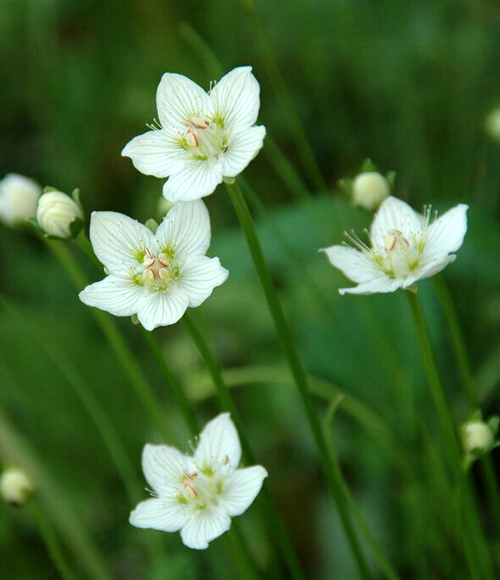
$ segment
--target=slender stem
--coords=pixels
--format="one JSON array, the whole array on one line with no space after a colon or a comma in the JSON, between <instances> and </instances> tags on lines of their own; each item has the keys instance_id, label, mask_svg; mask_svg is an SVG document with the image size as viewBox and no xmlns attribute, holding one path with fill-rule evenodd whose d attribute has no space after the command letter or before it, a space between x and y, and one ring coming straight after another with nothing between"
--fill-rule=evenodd
<instances>
[{"instance_id":1,"label":"slender stem","mask_svg":"<svg viewBox=\"0 0 500 580\"><path fill-rule=\"evenodd\" d=\"M106 313L95 308L90 308L90 311L108 340L130 383L145 408L164 436L171 439L172 435L169 424L163 411L162 406L144 375L134 355L118 330L112 318ZM71 255L66 245L61 242L48 242L50 248L63 265L74 284L78 289L82 289L88 283L81 269Z\"/></svg>"},{"instance_id":2,"label":"slender stem","mask_svg":"<svg viewBox=\"0 0 500 580\"><path fill-rule=\"evenodd\" d=\"M212 378L221 407L230 413L233 421L238 431L243 452L246 460L252 464L256 463L256 459L246 436L241 419L227 387L224 381L220 367L204 336L189 314L185 313L183 320ZM305 580L305 576L291 545L286 529L275 507L265 482L263 483L262 494L266 515L275 539L282 553L284 559L294 580Z\"/></svg>"},{"instance_id":3,"label":"slender stem","mask_svg":"<svg viewBox=\"0 0 500 580\"><path fill-rule=\"evenodd\" d=\"M328 449L323 430L316 411L309 388L307 377L297 352L277 293L269 273L254 223L243 195L237 183L227 185L227 189L245 235L250 252L264 292L268 306L289 365L303 403L313 436L319 452L323 469L327 478L331 494L338 508L346 532L351 526L348 512L340 495L338 481L333 467L329 459ZM361 578L370 579L369 569L358 543L348 532L348 537L351 541L351 548L355 557Z\"/></svg>"},{"instance_id":4,"label":"slender stem","mask_svg":"<svg viewBox=\"0 0 500 580\"><path fill-rule=\"evenodd\" d=\"M53 528L51 523L36 503L36 500L29 506L32 514L37 523L37 525L50 557L63 580L75 580L76 578L70 569L68 565L55 531Z\"/></svg>"},{"instance_id":5,"label":"slender stem","mask_svg":"<svg viewBox=\"0 0 500 580\"><path fill-rule=\"evenodd\" d=\"M467 480L462 468L461 451L453 420L439 376L422 310L416 294L411 292L406 292L416 328L418 340L427 374L432 396L436 407L445 436L447 450L450 462L455 474L463 520L463 524L468 533L461 533L467 558L468 558L470 571L474 578L492 578L491 561L483 538L473 497Z\"/></svg>"},{"instance_id":6,"label":"slender stem","mask_svg":"<svg viewBox=\"0 0 500 580\"><path fill-rule=\"evenodd\" d=\"M58 485L29 444L15 428L7 417L6 413L2 411L0 423L0 444L4 452L8 457L12 457L16 464L24 466L35 484L41 500L47 506L47 510L59 531L61 536L72 550L79 562L80 567L94 580L113 580L111 575L103 558L84 526L84 519L75 506L71 504L63 489Z\"/></svg>"}]
</instances>

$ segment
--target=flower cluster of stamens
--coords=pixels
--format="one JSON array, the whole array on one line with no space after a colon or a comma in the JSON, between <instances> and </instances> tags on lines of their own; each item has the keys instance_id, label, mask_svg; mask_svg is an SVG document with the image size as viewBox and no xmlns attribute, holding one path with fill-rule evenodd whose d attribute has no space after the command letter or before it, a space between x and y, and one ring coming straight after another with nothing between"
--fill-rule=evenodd
<instances>
[{"instance_id":1,"label":"flower cluster of stamens","mask_svg":"<svg viewBox=\"0 0 500 580\"><path fill-rule=\"evenodd\" d=\"M143 260L144 270L142 276L144 282L151 285L159 281L166 282L170 277L169 262L168 264L167 259L164 253L159 253L158 255L154 255L150 248L146 248L146 252Z\"/></svg>"}]
</instances>

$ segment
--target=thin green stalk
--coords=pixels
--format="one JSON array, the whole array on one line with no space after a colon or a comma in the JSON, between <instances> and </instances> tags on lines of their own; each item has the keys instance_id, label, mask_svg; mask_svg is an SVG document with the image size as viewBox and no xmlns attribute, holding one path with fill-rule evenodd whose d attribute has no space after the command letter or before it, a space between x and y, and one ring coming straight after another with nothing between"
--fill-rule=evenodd
<instances>
[{"instance_id":1,"label":"thin green stalk","mask_svg":"<svg viewBox=\"0 0 500 580\"><path fill-rule=\"evenodd\" d=\"M46 547L48 553L55 567L63 580L75 580L76 578L69 568L61 546L51 523L34 500L29 506L31 512L36 522L42 538Z\"/></svg>"},{"instance_id":2,"label":"thin green stalk","mask_svg":"<svg viewBox=\"0 0 500 580\"><path fill-rule=\"evenodd\" d=\"M130 383L146 410L166 438L171 440L172 436L169 424L163 411L162 406L144 375L131 350L124 340L112 318L106 313L95 308L90 308L90 311L108 340ZM64 242L47 242L49 247L63 265L77 289L83 289L88 283L82 271L72 256Z\"/></svg>"},{"instance_id":3,"label":"thin green stalk","mask_svg":"<svg viewBox=\"0 0 500 580\"><path fill-rule=\"evenodd\" d=\"M467 532L461 534L469 564L470 571L473 577L478 579L493 578L491 560L483 538L477 512L469 485L462 468L461 451L453 420L439 376L423 314L416 293L406 292L417 332L417 336L426 370L431 391L445 437L447 453L454 472L460 498L460 506L463 510L464 528Z\"/></svg>"},{"instance_id":4,"label":"thin green stalk","mask_svg":"<svg viewBox=\"0 0 500 580\"><path fill-rule=\"evenodd\" d=\"M325 437L328 442L331 461L335 468L341 490L357 525L364 537L367 545L369 545L380 568L384 573L386 578L390 580L402 580L380 547L377 541L365 520L361 511L358 507L343 476L335 446L331 424L334 416L345 397L339 396L330 402L326 415L325 426Z\"/></svg>"},{"instance_id":5,"label":"thin green stalk","mask_svg":"<svg viewBox=\"0 0 500 580\"><path fill-rule=\"evenodd\" d=\"M238 432L244 456L249 463L253 464L257 462L246 435L238 412L222 376L221 369L204 336L192 319L189 313L185 313L183 320L211 376L222 409L229 412ZM286 529L275 507L265 482L261 493L265 508L266 516L270 522L270 527L276 542L280 549L291 575L294 580L307 580L290 543Z\"/></svg>"},{"instance_id":6,"label":"thin green stalk","mask_svg":"<svg viewBox=\"0 0 500 580\"><path fill-rule=\"evenodd\" d=\"M83 524L84 518L70 502L62 487L57 484L31 446L14 427L2 409L0 424L0 445L4 453L19 465L25 467L35 485L40 498L46 506L60 534L71 549L79 563L80 568L85 571L92 580L113 580L111 575L103 558Z\"/></svg>"},{"instance_id":7,"label":"thin green stalk","mask_svg":"<svg viewBox=\"0 0 500 580\"><path fill-rule=\"evenodd\" d=\"M344 527L347 531L351 526L349 516L339 491L338 481L334 469L329 460L328 449L321 424L317 415L309 388L306 374L297 352L278 296L268 270L254 223L243 195L237 183L227 185L227 189L245 235L250 252L264 292L268 306L289 365L303 403L313 436L317 446L330 491L340 513ZM361 550L354 536L348 535L351 542L351 546L361 578L370 579L369 569Z\"/></svg>"},{"instance_id":8,"label":"thin green stalk","mask_svg":"<svg viewBox=\"0 0 500 580\"><path fill-rule=\"evenodd\" d=\"M311 180L315 188L319 191L326 191L328 188L317 163L314 154L303 129L294 105L282 76L275 60L271 46L259 18L252 0L242 0L243 5L250 15L270 81L280 103L281 108L285 111L285 116L288 122L290 130L293 134L298 153L301 159L304 169Z\"/></svg>"}]
</instances>

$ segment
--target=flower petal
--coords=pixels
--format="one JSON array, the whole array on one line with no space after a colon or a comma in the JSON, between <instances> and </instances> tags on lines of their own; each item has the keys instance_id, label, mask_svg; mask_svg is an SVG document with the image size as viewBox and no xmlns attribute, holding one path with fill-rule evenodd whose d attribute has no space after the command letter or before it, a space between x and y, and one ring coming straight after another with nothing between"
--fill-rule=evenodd
<instances>
[{"instance_id":1,"label":"flower petal","mask_svg":"<svg viewBox=\"0 0 500 580\"><path fill-rule=\"evenodd\" d=\"M200 199L196 201L184 203L180 202L170 209L167 215L156 231L156 236L162 249L170 248L175 251L175 254L205 254L209 246L211 237L210 219L208 211L205 205Z\"/></svg>"},{"instance_id":2,"label":"flower petal","mask_svg":"<svg viewBox=\"0 0 500 580\"><path fill-rule=\"evenodd\" d=\"M222 465L227 467L227 471L234 470L238 467L241 457L241 448L237 432L229 413L222 413L209 422L200 433L198 445L194 455L194 461L200 467L204 465L211 467L215 473Z\"/></svg>"},{"instance_id":3,"label":"flower petal","mask_svg":"<svg viewBox=\"0 0 500 580\"><path fill-rule=\"evenodd\" d=\"M467 230L467 218L466 214L468 206L464 204L460 204L445 213L429 226L428 231L428 235L421 261L423 262L429 259L443 259L449 254L458 250L461 246Z\"/></svg>"},{"instance_id":4,"label":"flower petal","mask_svg":"<svg viewBox=\"0 0 500 580\"><path fill-rule=\"evenodd\" d=\"M403 286L406 280L392 278L382 273L380 276L370 281L362 283L355 287L339 289L339 293L343 295L347 293L352 294L365 295L377 293L387 293L392 292Z\"/></svg>"},{"instance_id":5,"label":"flower petal","mask_svg":"<svg viewBox=\"0 0 500 580\"><path fill-rule=\"evenodd\" d=\"M144 294L139 301L137 315L139 320L144 327L150 331L159 326L165 326L174 324L181 318L188 306L188 298L180 286L174 282L164 291L151 291Z\"/></svg>"},{"instance_id":6,"label":"flower petal","mask_svg":"<svg viewBox=\"0 0 500 580\"><path fill-rule=\"evenodd\" d=\"M133 163L134 167L144 174L159 177L167 177L182 170L186 160L186 151L181 148L176 138L176 132L162 129L149 131L134 138L125 146L121 153L122 156L130 157Z\"/></svg>"},{"instance_id":7,"label":"flower petal","mask_svg":"<svg viewBox=\"0 0 500 580\"><path fill-rule=\"evenodd\" d=\"M240 127L249 127L256 122L260 106L260 87L258 82L252 73L252 67L248 66L235 68L224 76L213 88L210 92L210 105L214 116L223 120L224 126L233 128Z\"/></svg>"},{"instance_id":8,"label":"flower petal","mask_svg":"<svg viewBox=\"0 0 500 580\"><path fill-rule=\"evenodd\" d=\"M111 275L100 281L86 287L79 295L80 300L87 305L95 307L108 312L116 316L130 316L137 312L137 305L144 291L143 287L137 285L130 279L121 278Z\"/></svg>"},{"instance_id":9,"label":"flower petal","mask_svg":"<svg viewBox=\"0 0 500 580\"><path fill-rule=\"evenodd\" d=\"M158 495L167 494L172 483L178 483L183 471L189 467L191 459L173 447L162 445L157 445L145 444L142 455L142 468L146 479L148 483Z\"/></svg>"},{"instance_id":10,"label":"flower petal","mask_svg":"<svg viewBox=\"0 0 500 580\"><path fill-rule=\"evenodd\" d=\"M139 503L135 509L130 513L129 522L134 526L140 528L148 528L168 532L175 532L179 530L186 524L187 518L187 512L185 504L181 504L174 498L154 498Z\"/></svg>"},{"instance_id":11,"label":"flower petal","mask_svg":"<svg viewBox=\"0 0 500 580\"><path fill-rule=\"evenodd\" d=\"M376 269L373 261L367 255L362 252L350 247L338 245L336 245L319 250L325 252L331 264L342 271L350 280L359 283L367 282L384 274L380 270Z\"/></svg>"},{"instance_id":12,"label":"flower petal","mask_svg":"<svg viewBox=\"0 0 500 580\"><path fill-rule=\"evenodd\" d=\"M193 201L209 195L213 193L218 184L222 182L223 175L222 170L222 163L210 160L189 160L185 165L183 170L168 179L163 188L163 196L173 203L181 201L184 202Z\"/></svg>"},{"instance_id":13,"label":"flower petal","mask_svg":"<svg viewBox=\"0 0 500 580\"><path fill-rule=\"evenodd\" d=\"M254 466L242 469L237 469L231 477L227 481L221 497L224 502L224 506L229 516L233 517L241 514L247 510L261 489L264 480L268 474L266 469L261 466Z\"/></svg>"},{"instance_id":14,"label":"flower petal","mask_svg":"<svg viewBox=\"0 0 500 580\"><path fill-rule=\"evenodd\" d=\"M447 265L455 261L456 255L451 254L447 256L442 259L434 259L420 264L417 272L418 274L418 279L423 279L428 278L438 273L444 269Z\"/></svg>"},{"instance_id":15,"label":"flower petal","mask_svg":"<svg viewBox=\"0 0 500 580\"><path fill-rule=\"evenodd\" d=\"M147 227L127 216L116 212L92 212L90 226L90 238L95 254L104 266L113 274L121 274L125 272L131 267L137 267L139 263L138 257L144 252L146 247L156 248L156 242L152 233Z\"/></svg>"},{"instance_id":16,"label":"flower petal","mask_svg":"<svg viewBox=\"0 0 500 580\"><path fill-rule=\"evenodd\" d=\"M220 286L227 278L230 272L221 266L219 258L210 258L206 256L195 256L185 262L177 282L182 288L188 297L190 307L197 307L209 297L215 287Z\"/></svg>"},{"instance_id":17,"label":"flower petal","mask_svg":"<svg viewBox=\"0 0 500 580\"><path fill-rule=\"evenodd\" d=\"M191 515L181 531L181 537L184 544L188 547L194 549L204 549L208 547L208 543L221 535L230 528L231 520L229 516L220 509L212 508L207 508L203 510L198 510L191 514Z\"/></svg>"},{"instance_id":18,"label":"flower petal","mask_svg":"<svg viewBox=\"0 0 500 580\"><path fill-rule=\"evenodd\" d=\"M397 230L401 232L402 236L410 240L413 233L420 232L423 225L423 217L412 209L407 203L390 195L381 205L376 215L370 230L370 234L373 246L376 250L383 250L385 245L386 237L391 230Z\"/></svg>"},{"instance_id":19,"label":"flower petal","mask_svg":"<svg viewBox=\"0 0 500 580\"><path fill-rule=\"evenodd\" d=\"M245 128L233 133L229 141L227 150L224 154L223 173L224 176L234 177L244 170L261 149L266 132L265 126L254 126Z\"/></svg>"},{"instance_id":20,"label":"flower petal","mask_svg":"<svg viewBox=\"0 0 500 580\"><path fill-rule=\"evenodd\" d=\"M156 96L158 113L161 124L165 127L170 125L185 126L187 119L194 117L204 119L209 111L209 96L201 87L188 78L182 75L174 73L165 73L162 77L158 87Z\"/></svg>"}]
</instances>

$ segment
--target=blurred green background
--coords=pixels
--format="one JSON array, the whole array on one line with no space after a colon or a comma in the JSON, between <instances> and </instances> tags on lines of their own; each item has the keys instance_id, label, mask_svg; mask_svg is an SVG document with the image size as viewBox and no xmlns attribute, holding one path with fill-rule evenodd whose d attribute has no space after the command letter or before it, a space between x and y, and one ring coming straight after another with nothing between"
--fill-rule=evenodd
<instances>
[{"instance_id":1,"label":"blurred green background","mask_svg":"<svg viewBox=\"0 0 500 580\"><path fill-rule=\"evenodd\" d=\"M129 0L0 0L0 177L13 171L68 192L79 186L86 210L117 210L143 221L157 215L162 181L139 174L119 151L156 116L155 90L163 71L176 71L205 86L236 65L251 64L261 85L261 123L299 174L287 183L280 174L273 145L266 145L244 174L267 211L253 203L268 260L307 368L316 382L319 411L324 415L334 384L364 409L350 414L348 403L341 403L332 430L346 479L371 528L404 579L465 579L458 540L450 529L446 477L440 470L438 428L404 294L341 298L336 290L347 282L316 249L342 241L344 229L368 227L372 216L354 207L338 187L338 179L354 176L367 156L384 172L396 171L395 193L419 209L425 202L442 211L458 203L469 203L469 232L456 262L444 274L455 298L485 416L499 412L500 233L499 229L500 145L484 133L484 118L500 101L500 4L494 0L417 2L390 0L296 0L290 3L193 1ZM116 579L234 578L235 571L220 539L202 554L186 549L177 535L135 530L127 522L132 505L95 425L59 368L64 357L110 416L134 467L136 480L131 484L139 498L145 497L139 457L144 442L177 444L187 450L188 433L140 334L126 319L117 321L164 404L176 441L164 441L141 407L94 320L52 254L33 236L1 227L1 406L9 432L29 450L3 444L2 463L41 464L63 507L87 529ZM330 503L302 409L288 374L248 253L223 186L206 201L212 215L212 251L230 271L230 279L193 315L207 329L235 388L235 398L260 462L270 471L269 485L288 527L296 550L311 579L351 580L358 577L337 517ZM1 573L8 579L47 580L57 577L29 513L1 505ZM208 377L183 325L156 331L170 362L178 371L204 422L218 412ZM424 281L420 289L442 373L458 421L466 419L468 409L434 282ZM267 578L275 574L253 508L239 519ZM318 189L313 173L302 163L289 97L311 145L326 186ZM499 530L484 499L480 511L492 546L498 546ZM94 282L102 274L75 249L73 258ZM70 549L66 551L78 578L91 578ZM278 90L269 48L283 78L288 98ZM479 497L484 497L484 483L478 468L472 469ZM50 514L54 504L41 492L41 506ZM300 198L303 180L313 202ZM374 413L385 427L380 426L363 411ZM400 461L411 465L411 478Z\"/></svg>"}]
</instances>

